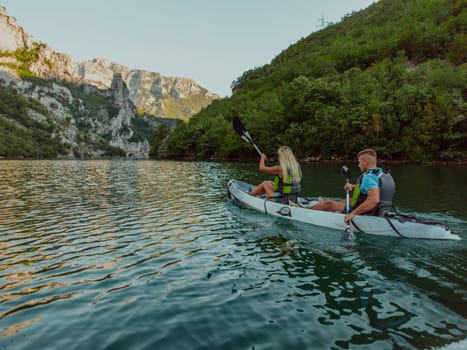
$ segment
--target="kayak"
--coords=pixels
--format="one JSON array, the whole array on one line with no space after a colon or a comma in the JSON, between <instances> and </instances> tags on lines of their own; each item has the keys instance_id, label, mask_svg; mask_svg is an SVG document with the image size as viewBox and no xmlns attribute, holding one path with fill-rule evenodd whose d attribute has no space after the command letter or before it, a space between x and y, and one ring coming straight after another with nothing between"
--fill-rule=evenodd
<instances>
[{"instance_id":1,"label":"kayak","mask_svg":"<svg viewBox=\"0 0 467 350\"><path fill-rule=\"evenodd\" d=\"M274 216L343 231L347 228L344 218L345 214L337 212L331 212L308 209L319 201L315 200L310 200L302 197L298 197L297 203L293 205L279 203L266 197L253 196L248 194L255 186L235 179L231 179L228 183L228 193L230 198L241 205L259 212ZM405 214L395 211L389 211L382 216L360 215L356 216L350 223L350 228L355 232L359 232L376 235L406 238L449 240L460 240L460 236L452 232L448 227L441 223L423 220L412 215Z\"/></svg>"}]
</instances>

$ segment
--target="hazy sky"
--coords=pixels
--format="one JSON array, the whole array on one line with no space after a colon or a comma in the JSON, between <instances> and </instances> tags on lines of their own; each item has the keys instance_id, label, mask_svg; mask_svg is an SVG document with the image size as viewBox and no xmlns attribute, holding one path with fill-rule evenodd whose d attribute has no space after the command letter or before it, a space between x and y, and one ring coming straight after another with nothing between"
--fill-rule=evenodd
<instances>
[{"instance_id":1,"label":"hazy sky","mask_svg":"<svg viewBox=\"0 0 467 350\"><path fill-rule=\"evenodd\" d=\"M17 21L36 41L46 43L56 51L69 54L77 61L101 57L134 69L138 68L171 76L191 78L210 91L218 94L222 97L231 95L230 84L245 71L268 63L281 52L300 39L319 29L321 20L338 23L344 15L367 7L376 0L137 0L81 0L77 1L55 0L0 0L0 5L4 6L10 16L16 17Z\"/></svg>"}]
</instances>

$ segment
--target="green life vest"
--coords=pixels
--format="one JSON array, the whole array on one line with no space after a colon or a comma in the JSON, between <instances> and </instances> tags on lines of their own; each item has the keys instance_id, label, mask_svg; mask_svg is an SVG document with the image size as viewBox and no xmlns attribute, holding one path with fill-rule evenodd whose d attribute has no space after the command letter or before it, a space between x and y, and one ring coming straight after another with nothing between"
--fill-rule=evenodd
<instances>
[{"instance_id":1,"label":"green life vest","mask_svg":"<svg viewBox=\"0 0 467 350\"><path fill-rule=\"evenodd\" d=\"M284 194L286 194L299 193L301 189L300 184L301 183L292 183L292 181L290 175L287 176L285 180L276 175L274 178L274 191L276 192L280 192Z\"/></svg>"},{"instance_id":2,"label":"green life vest","mask_svg":"<svg viewBox=\"0 0 467 350\"><path fill-rule=\"evenodd\" d=\"M366 197L366 196L360 193L360 185L362 178L362 176L360 176L355 187L353 191L351 205L354 209L355 208L360 204L363 202ZM359 200L360 198L360 202Z\"/></svg>"}]
</instances>

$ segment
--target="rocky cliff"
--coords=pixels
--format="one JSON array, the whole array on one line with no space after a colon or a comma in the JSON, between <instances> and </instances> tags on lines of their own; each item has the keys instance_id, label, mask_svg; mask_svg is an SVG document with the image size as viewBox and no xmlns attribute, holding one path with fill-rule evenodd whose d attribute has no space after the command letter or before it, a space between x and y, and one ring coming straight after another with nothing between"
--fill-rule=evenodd
<instances>
[{"instance_id":1,"label":"rocky cliff","mask_svg":"<svg viewBox=\"0 0 467 350\"><path fill-rule=\"evenodd\" d=\"M54 127L50 137L58 138L68 151L64 156L72 157L77 156L94 157L114 153L116 149L128 156L147 157L149 150L148 136L162 123L174 125L162 118L152 118L147 115L160 117L186 119L218 97L189 79L165 77L157 73L131 69L104 59L96 59L80 63L73 60L69 55L56 52L46 44L35 42L30 35L21 28L13 17L7 15L5 8L0 6L0 85L12 87L23 95L39 102L48 110L42 114L29 109L29 118L43 121L52 118ZM0 114L0 121L11 122L11 117Z\"/></svg>"},{"instance_id":2,"label":"rocky cliff","mask_svg":"<svg viewBox=\"0 0 467 350\"><path fill-rule=\"evenodd\" d=\"M197 112L211 103L213 99L220 98L216 95L211 93L192 80L178 77L165 77L158 73L150 72L143 70L133 70L102 58L95 58L78 64L76 72L77 80L102 88L109 88L112 77L116 74L120 74L128 87L131 101L137 106L138 110L152 115L177 118L186 120L193 114Z\"/></svg>"},{"instance_id":3,"label":"rocky cliff","mask_svg":"<svg viewBox=\"0 0 467 350\"><path fill-rule=\"evenodd\" d=\"M19 26L14 18L7 15L5 8L0 6L0 64L21 66L24 62L18 54L27 54L29 69L32 74L45 79L55 78L74 83L83 83L95 86L102 89L110 88L114 74L120 74L129 89L129 96L140 112L161 117L187 119L192 115L208 105L215 99L220 98L215 94L211 93L191 79L176 77L165 77L158 73L141 70L130 69L102 58L98 58L82 62L75 62L69 55L56 52L46 44L34 42L30 35Z\"/></svg>"},{"instance_id":4,"label":"rocky cliff","mask_svg":"<svg viewBox=\"0 0 467 350\"><path fill-rule=\"evenodd\" d=\"M63 145L65 152L56 155L73 158L78 157L99 157L109 155L122 155L136 157L147 157L150 147L147 137L151 132L155 131L160 123L153 118L144 117L136 114L136 108L129 98L129 92L121 76L115 75L111 83L111 89L99 89L90 85L80 85L64 84L59 81L32 79L22 79L7 68L0 66L0 85L7 87L12 87L22 95L39 102L45 109L41 112L31 109L27 109L27 116L23 116L19 122L14 120L15 124L24 129L31 125L30 119L49 124L46 129L50 131L49 139L57 139ZM12 117L0 111L0 121L12 122ZM136 126L143 124L145 129L143 133L135 132ZM0 156L4 154L0 148Z\"/></svg>"}]
</instances>

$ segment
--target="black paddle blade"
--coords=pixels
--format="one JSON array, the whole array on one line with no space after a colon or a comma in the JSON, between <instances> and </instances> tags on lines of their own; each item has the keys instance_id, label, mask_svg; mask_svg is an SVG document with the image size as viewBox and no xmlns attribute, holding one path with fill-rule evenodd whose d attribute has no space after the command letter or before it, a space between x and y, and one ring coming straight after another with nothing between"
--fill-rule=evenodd
<instances>
[{"instance_id":1,"label":"black paddle blade","mask_svg":"<svg viewBox=\"0 0 467 350\"><path fill-rule=\"evenodd\" d=\"M234 116L232 119L233 127L237 134L241 136L245 135L246 129L240 120L237 116Z\"/></svg>"},{"instance_id":2,"label":"black paddle blade","mask_svg":"<svg viewBox=\"0 0 467 350\"><path fill-rule=\"evenodd\" d=\"M341 236L341 241L353 241L355 238L353 231L349 228L351 227L347 227L344 231L342 238Z\"/></svg>"},{"instance_id":3,"label":"black paddle blade","mask_svg":"<svg viewBox=\"0 0 467 350\"><path fill-rule=\"evenodd\" d=\"M350 181L351 176L350 169L345 165L343 165L341 170L342 174L346 179L346 180Z\"/></svg>"},{"instance_id":4,"label":"black paddle blade","mask_svg":"<svg viewBox=\"0 0 467 350\"><path fill-rule=\"evenodd\" d=\"M237 116L234 116L232 120L234 129L241 138L245 141L251 143L253 143L253 141L250 135L240 120Z\"/></svg>"},{"instance_id":5,"label":"black paddle blade","mask_svg":"<svg viewBox=\"0 0 467 350\"><path fill-rule=\"evenodd\" d=\"M237 116L233 116L232 120L234 129L241 138L245 141L251 143L259 155L261 155L261 151L259 149L255 144L249 133L244 126Z\"/></svg>"}]
</instances>

